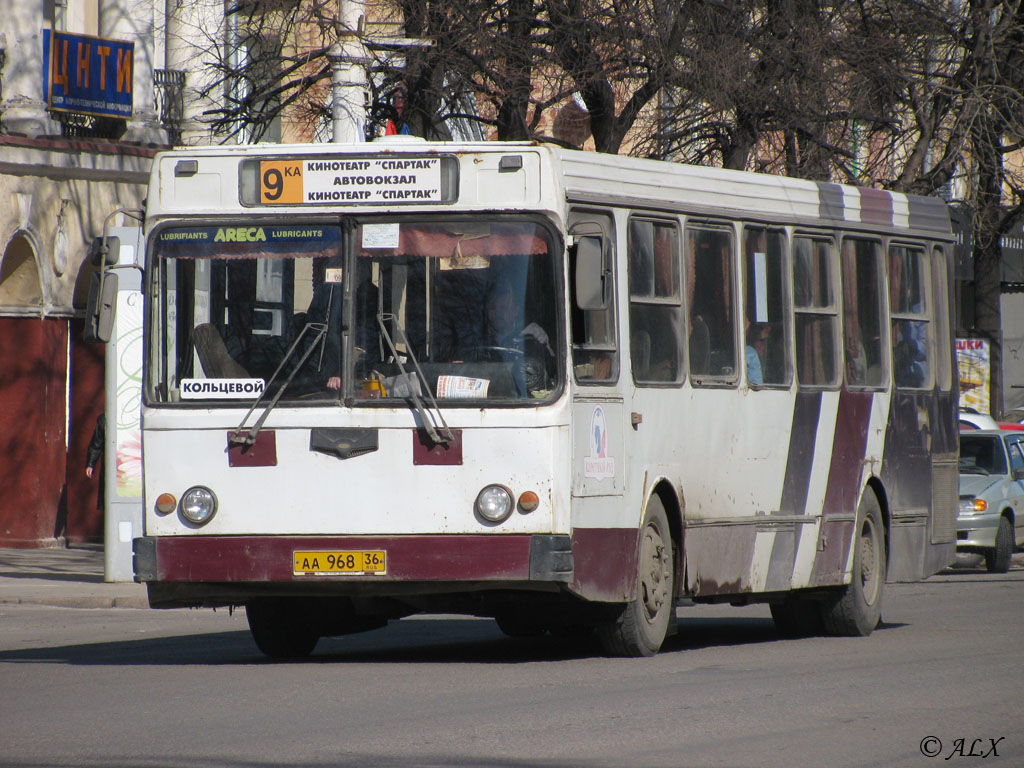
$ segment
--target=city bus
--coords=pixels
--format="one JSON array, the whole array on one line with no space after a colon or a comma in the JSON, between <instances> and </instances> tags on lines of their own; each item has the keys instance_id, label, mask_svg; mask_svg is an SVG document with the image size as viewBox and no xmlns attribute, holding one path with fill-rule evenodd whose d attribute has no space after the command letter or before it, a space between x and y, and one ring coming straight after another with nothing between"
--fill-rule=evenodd
<instances>
[{"instance_id":1,"label":"city bus","mask_svg":"<svg viewBox=\"0 0 1024 768\"><path fill-rule=\"evenodd\" d=\"M367 144L200 147L161 152L153 164L144 228L143 529L133 542L133 569L154 608L244 606L255 645L270 658L306 657L321 638L374 629L416 613L450 613L493 618L505 634L577 636L613 655L652 656L677 629L677 606L692 603L768 604L781 635L867 635L879 624L886 583L925 579L954 560L957 498L957 429L951 320L953 237L943 201L865 188L570 150L539 143L434 143L396 136Z\"/></svg>"}]
</instances>

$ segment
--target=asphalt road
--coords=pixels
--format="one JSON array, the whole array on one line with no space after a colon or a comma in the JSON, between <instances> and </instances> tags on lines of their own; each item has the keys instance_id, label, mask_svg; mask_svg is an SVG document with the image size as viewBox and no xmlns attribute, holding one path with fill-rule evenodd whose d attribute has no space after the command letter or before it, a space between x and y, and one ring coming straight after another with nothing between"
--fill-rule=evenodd
<instances>
[{"instance_id":1,"label":"asphalt road","mask_svg":"<svg viewBox=\"0 0 1024 768\"><path fill-rule=\"evenodd\" d=\"M59 608L37 605L0 605L0 766L210 766L217 768L244 766L478 766L485 768L580 766L1024 766L1024 697L1021 693L1019 649L1024 632L1024 570L1017 566L1006 576L972 571L947 572L919 585L889 585L883 625L869 638L778 639L766 607L680 607L680 633L652 659L604 659L593 646L578 640L505 638L491 621L448 617L410 618L361 636L323 640L309 661L283 664L266 661L254 648L242 613Z\"/></svg>"}]
</instances>

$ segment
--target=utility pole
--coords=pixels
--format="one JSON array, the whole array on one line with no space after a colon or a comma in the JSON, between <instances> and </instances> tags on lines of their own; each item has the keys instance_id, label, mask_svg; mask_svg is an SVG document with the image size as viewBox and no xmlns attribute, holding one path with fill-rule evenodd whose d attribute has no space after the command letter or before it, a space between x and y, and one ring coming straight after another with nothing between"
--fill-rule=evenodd
<instances>
[{"instance_id":1,"label":"utility pole","mask_svg":"<svg viewBox=\"0 0 1024 768\"><path fill-rule=\"evenodd\" d=\"M364 0L339 0L339 10L336 41L332 44L327 54L331 64L332 76L332 143L359 143L363 141L366 121L365 104L367 54L360 34L364 21Z\"/></svg>"},{"instance_id":2,"label":"utility pole","mask_svg":"<svg viewBox=\"0 0 1024 768\"><path fill-rule=\"evenodd\" d=\"M359 143L365 141L367 74L371 64L368 50L402 55L411 48L430 48L433 44L433 40L405 38L397 35L366 35L365 0L339 0L339 17L336 40L327 53L332 73L332 143Z\"/></svg>"}]
</instances>

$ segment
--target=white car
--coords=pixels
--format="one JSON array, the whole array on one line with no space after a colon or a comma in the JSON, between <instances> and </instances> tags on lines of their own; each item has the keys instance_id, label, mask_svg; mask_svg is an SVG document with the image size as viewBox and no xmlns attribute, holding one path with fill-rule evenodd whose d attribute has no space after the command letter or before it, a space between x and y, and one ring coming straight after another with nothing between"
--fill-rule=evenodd
<instances>
[{"instance_id":1,"label":"white car","mask_svg":"<svg viewBox=\"0 0 1024 768\"><path fill-rule=\"evenodd\" d=\"M989 572L1005 573L1009 568L1013 554L1024 545L1024 432L978 431L961 431L960 437L959 482L959 511L957 519L957 554L982 554Z\"/></svg>"},{"instance_id":2,"label":"white car","mask_svg":"<svg viewBox=\"0 0 1024 768\"><path fill-rule=\"evenodd\" d=\"M966 430L996 430L1000 428L994 418L987 414L981 414L975 411L961 409L959 412L959 428L961 431Z\"/></svg>"}]
</instances>

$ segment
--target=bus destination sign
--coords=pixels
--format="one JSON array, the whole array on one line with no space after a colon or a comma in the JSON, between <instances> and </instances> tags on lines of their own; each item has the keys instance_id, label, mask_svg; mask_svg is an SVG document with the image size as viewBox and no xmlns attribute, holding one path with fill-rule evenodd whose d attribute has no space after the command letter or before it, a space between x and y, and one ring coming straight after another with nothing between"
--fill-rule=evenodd
<instances>
[{"instance_id":1,"label":"bus destination sign","mask_svg":"<svg viewBox=\"0 0 1024 768\"><path fill-rule=\"evenodd\" d=\"M392 157L362 157L261 160L259 166L259 203L269 205L286 205L404 203L443 202L442 157Z\"/></svg>"}]
</instances>

